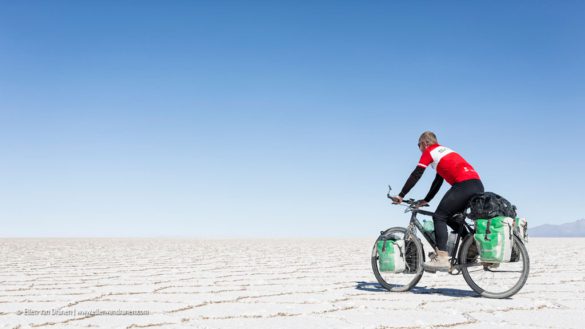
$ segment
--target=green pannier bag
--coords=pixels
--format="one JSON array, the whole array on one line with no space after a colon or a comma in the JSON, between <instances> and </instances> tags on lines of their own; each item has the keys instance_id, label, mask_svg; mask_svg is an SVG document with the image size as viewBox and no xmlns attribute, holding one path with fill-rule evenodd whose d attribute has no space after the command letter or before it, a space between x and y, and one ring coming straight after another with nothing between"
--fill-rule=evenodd
<instances>
[{"instance_id":1,"label":"green pannier bag","mask_svg":"<svg viewBox=\"0 0 585 329\"><path fill-rule=\"evenodd\" d=\"M515 223L515 220L509 217L500 216L489 219L479 219L475 220L475 231L474 238L480 254L480 258L482 262L494 262L498 263L511 261L513 246L513 235Z\"/></svg>"},{"instance_id":2,"label":"green pannier bag","mask_svg":"<svg viewBox=\"0 0 585 329\"><path fill-rule=\"evenodd\" d=\"M379 263L379 268L380 272L387 272L400 273L405 270L404 251L404 240L400 240L384 239L377 242L378 259Z\"/></svg>"},{"instance_id":3,"label":"green pannier bag","mask_svg":"<svg viewBox=\"0 0 585 329\"><path fill-rule=\"evenodd\" d=\"M515 220L515 227L514 231L523 242L527 242L527 236L528 238L527 232L528 228L527 226L527 222L526 218L518 218L518 216Z\"/></svg>"},{"instance_id":4,"label":"green pannier bag","mask_svg":"<svg viewBox=\"0 0 585 329\"><path fill-rule=\"evenodd\" d=\"M527 220L524 218L520 218L516 217L515 222L514 233L520 238L523 243L527 243ZM514 247L512 251L510 262L518 262L520 259L520 253L515 244Z\"/></svg>"}]
</instances>

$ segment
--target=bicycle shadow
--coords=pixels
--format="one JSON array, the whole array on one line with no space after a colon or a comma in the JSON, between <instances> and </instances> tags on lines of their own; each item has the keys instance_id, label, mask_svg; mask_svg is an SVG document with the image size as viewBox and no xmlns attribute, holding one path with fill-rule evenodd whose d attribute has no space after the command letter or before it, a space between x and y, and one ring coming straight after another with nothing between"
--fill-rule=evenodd
<instances>
[{"instance_id":1,"label":"bicycle shadow","mask_svg":"<svg viewBox=\"0 0 585 329\"><path fill-rule=\"evenodd\" d=\"M429 288L425 287L415 286L408 292L416 294L438 294L450 297L479 297L479 295L473 291L449 288ZM363 291L374 292L389 292L378 283L376 282L370 282L358 281L356 285L355 289Z\"/></svg>"}]
</instances>

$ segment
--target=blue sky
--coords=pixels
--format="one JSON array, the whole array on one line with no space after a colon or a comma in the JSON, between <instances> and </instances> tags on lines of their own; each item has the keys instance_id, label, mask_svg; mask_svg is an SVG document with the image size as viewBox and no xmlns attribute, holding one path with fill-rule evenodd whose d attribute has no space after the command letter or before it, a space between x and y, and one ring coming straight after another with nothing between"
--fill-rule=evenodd
<instances>
[{"instance_id":1,"label":"blue sky","mask_svg":"<svg viewBox=\"0 0 585 329\"><path fill-rule=\"evenodd\" d=\"M0 13L0 208L1 236L184 236L207 237L373 236L383 228L407 224L408 217L385 199L387 183L398 192L420 156L416 143L422 130L435 130L441 143L458 151L478 170L487 189L503 195L516 204L532 225L569 222L585 217L582 135L585 99L585 5L578 1L391 2L383 1L198 1L28 1L2 3ZM435 174L430 167L408 197L424 197ZM445 184L431 206L435 207L447 188Z\"/></svg>"}]
</instances>

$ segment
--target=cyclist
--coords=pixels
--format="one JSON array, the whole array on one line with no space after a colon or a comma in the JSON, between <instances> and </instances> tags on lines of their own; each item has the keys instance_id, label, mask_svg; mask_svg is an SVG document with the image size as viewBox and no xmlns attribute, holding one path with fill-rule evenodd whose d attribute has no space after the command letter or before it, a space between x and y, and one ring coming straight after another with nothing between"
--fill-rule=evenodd
<instances>
[{"instance_id":1,"label":"cyclist","mask_svg":"<svg viewBox=\"0 0 585 329\"><path fill-rule=\"evenodd\" d=\"M422 154L419 163L407 180L399 195L392 197L393 204L401 203L405 196L415 185L422 175L427 166L431 165L437 172L436 176L426 197L422 200L417 201L417 206L423 206L428 204L439 190L444 180L452 185L440 202L433 216L435 231L435 239L437 246L435 256L424 264L424 269L429 272L448 271L450 266L447 248L448 233L447 225L457 232L460 224L451 219L453 215L464 210L469 200L473 195L484 192L484 188L479 176L472 166L462 157L451 149L439 144L435 134L430 131L425 131L419 138L418 146ZM468 232L464 229L464 237Z\"/></svg>"}]
</instances>

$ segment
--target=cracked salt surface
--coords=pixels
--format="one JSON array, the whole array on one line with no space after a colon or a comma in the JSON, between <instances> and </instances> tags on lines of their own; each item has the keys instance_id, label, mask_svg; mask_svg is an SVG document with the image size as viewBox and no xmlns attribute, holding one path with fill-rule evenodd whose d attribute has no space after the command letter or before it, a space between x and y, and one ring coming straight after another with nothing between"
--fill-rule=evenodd
<instances>
[{"instance_id":1,"label":"cracked salt surface","mask_svg":"<svg viewBox=\"0 0 585 329\"><path fill-rule=\"evenodd\" d=\"M379 288L370 268L371 239L204 240L184 239L0 239L0 328L298 328L582 328L585 317L585 265L581 262L585 255L585 239L532 238L527 246L531 257L531 274L526 285L517 295L505 300L479 299L460 276L451 276L445 273L426 274L412 292L392 293ZM113 315L115 311L138 314ZM336 246L336 252L332 254L330 246Z\"/></svg>"}]
</instances>

